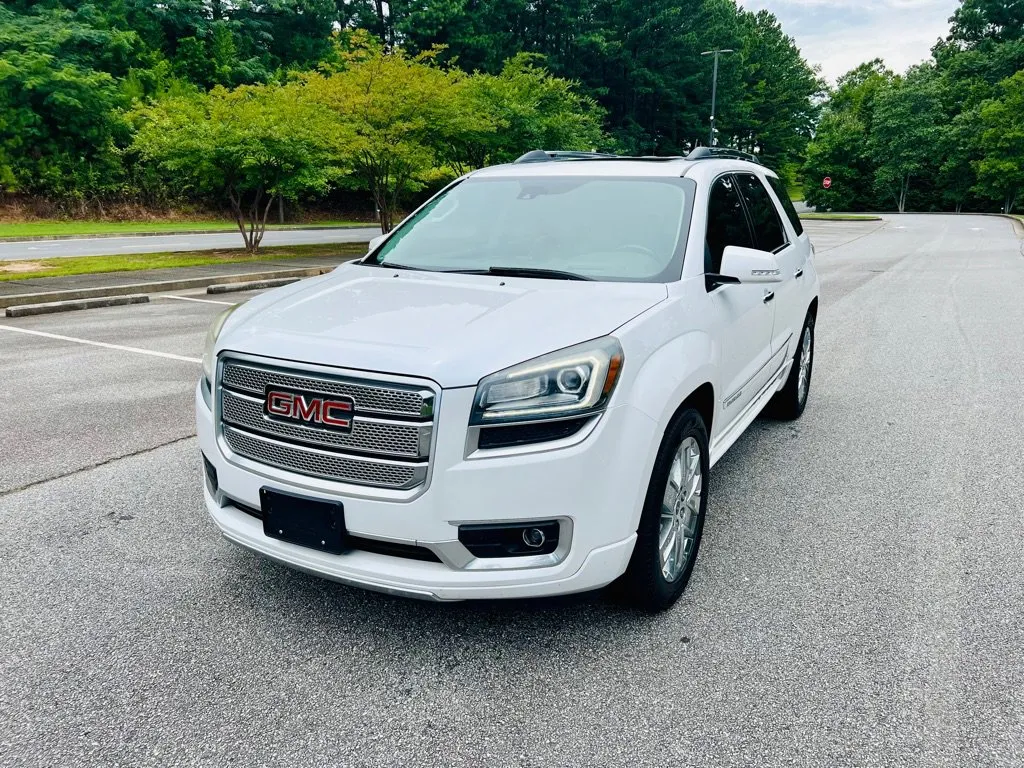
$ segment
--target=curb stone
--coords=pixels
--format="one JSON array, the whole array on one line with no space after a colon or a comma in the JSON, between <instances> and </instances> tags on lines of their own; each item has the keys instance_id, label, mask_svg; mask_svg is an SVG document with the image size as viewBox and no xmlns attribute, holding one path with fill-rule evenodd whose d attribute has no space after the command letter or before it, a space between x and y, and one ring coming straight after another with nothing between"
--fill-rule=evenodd
<instances>
[{"instance_id":1,"label":"curb stone","mask_svg":"<svg viewBox=\"0 0 1024 768\"><path fill-rule=\"evenodd\" d=\"M149 303L150 296L142 294L102 297L96 298L22 305L6 308L6 316L12 318L88 309L128 305L133 304Z\"/></svg>"},{"instance_id":2,"label":"curb stone","mask_svg":"<svg viewBox=\"0 0 1024 768\"><path fill-rule=\"evenodd\" d=\"M224 294L222 293L256 290L279 287L294 283L302 279L297 277L286 277L281 278L243 282L216 284L208 286L206 290L207 294Z\"/></svg>"}]
</instances>

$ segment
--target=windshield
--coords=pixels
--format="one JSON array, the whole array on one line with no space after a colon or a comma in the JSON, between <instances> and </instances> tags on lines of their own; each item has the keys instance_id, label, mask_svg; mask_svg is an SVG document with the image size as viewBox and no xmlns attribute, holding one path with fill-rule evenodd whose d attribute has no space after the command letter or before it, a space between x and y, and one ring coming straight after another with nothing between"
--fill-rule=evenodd
<instances>
[{"instance_id":1,"label":"windshield","mask_svg":"<svg viewBox=\"0 0 1024 768\"><path fill-rule=\"evenodd\" d=\"M469 178L435 198L395 232L366 262L392 266L440 271L549 270L596 280L661 282L678 279L693 194L693 181L682 179L563 177Z\"/></svg>"}]
</instances>

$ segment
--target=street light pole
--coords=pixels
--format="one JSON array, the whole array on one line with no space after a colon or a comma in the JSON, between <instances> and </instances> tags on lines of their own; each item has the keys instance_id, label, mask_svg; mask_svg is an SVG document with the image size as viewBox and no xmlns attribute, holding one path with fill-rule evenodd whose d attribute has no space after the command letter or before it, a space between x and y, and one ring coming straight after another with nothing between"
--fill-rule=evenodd
<instances>
[{"instance_id":1,"label":"street light pole","mask_svg":"<svg viewBox=\"0 0 1024 768\"><path fill-rule=\"evenodd\" d=\"M713 72L712 103L711 108L709 143L709 147L714 146L715 142L715 120L718 67L719 58L720 54L731 53L735 49L716 49L700 53L703 56L710 55L714 55Z\"/></svg>"}]
</instances>

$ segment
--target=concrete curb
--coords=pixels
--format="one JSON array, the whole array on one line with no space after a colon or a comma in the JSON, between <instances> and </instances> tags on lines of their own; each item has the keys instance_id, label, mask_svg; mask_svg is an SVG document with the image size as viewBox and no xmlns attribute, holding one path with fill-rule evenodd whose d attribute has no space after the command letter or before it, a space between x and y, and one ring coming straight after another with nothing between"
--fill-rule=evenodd
<instances>
[{"instance_id":1,"label":"concrete curb","mask_svg":"<svg viewBox=\"0 0 1024 768\"><path fill-rule=\"evenodd\" d=\"M230 275L212 275L208 277L133 283L120 285L19 294L0 296L0 308L62 301L109 297L143 293L152 293L203 288L216 284L239 283L289 278L299 279L319 275L332 271L334 267L309 267Z\"/></svg>"},{"instance_id":2,"label":"concrete curb","mask_svg":"<svg viewBox=\"0 0 1024 768\"><path fill-rule=\"evenodd\" d=\"M149 303L150 299L148 295L134 294L135 295L118 296L34 304L28 304L6 308L6 316L12 318L88 309L136 304Z\"/></svg>"},{"instance_id":3,"label":"concrete curb","mask_svg":"<svg viewBox=\"0 0 1024 768\"><path fill-rule=\"evenodd\" d=\"M302 278L294 277L287 277L274 279L222 284L216 284L208 286L206 290L207 294L220 294L243 291L256 290L279 287L291 284Z\"/></svg>"},{"instance_id":4,"label":"concrete curb","mask_svg":"<svg viewBox=\"0 0 1024 768\"><path fill-rule=\"evenodd\" d=\"M195 229L158 232L132 232L62 235L12 236L0 236L0 243L36 242L45 241L106 239L117 238L173 236L183 235L218 234L238 234L238 229ZM375 222L369 222L342 226L304 226L300 225L268 228L267 232L278 231L296 231L345 230L369 228L379 225Z\"/></svg>"}]
</instances>

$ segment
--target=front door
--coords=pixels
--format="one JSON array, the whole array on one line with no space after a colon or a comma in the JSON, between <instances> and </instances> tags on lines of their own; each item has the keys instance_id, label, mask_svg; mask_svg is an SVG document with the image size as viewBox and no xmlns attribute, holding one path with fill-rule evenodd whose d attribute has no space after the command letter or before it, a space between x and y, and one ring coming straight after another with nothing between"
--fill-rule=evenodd
<instances>
[{"instance_id":1,"label":"front door","mask_svg":"<svg viewBox=\"0 0 1024 768\"><path fill-rule=\"evenodd\" d=\"M764 385L773 372L769 370L775 302L766 298L771 289L758 284L727 284L713 288L711 297L718 312L721 331L721 374L719 402L723 418L722 425L725 429L739 416ZM705 272L719 274L724 248L729 245L751 248L756 247L746 214L733 176L727 175L718 178L710 189L706 237Z\"/></svg>"}]
</instances>

